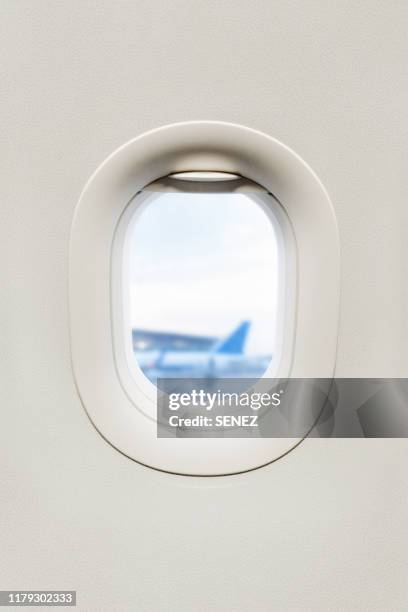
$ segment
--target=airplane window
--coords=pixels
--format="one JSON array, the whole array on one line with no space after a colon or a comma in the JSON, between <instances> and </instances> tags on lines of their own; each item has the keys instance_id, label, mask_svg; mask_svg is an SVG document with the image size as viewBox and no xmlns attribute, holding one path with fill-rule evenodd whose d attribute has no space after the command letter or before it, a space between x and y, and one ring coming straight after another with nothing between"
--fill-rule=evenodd
<instances>
[{"instance_id":1,"label":"airplane window","mask_svg":"<svg viewBox=\"0 0 408 612\"><path fill-rule=\"evenodd\" d=\"M279 363L278 322L279 301L283 291L281 273L281 247L275 222L251 196L245 193L201 193L163 192L156 194L134 211L128 232L124 281L125 285L127 318L133 358L147 378L154 384L158 378L233 378L237 377L254 378L262 376L270 365Z\"/></svg>"}]
</instances>

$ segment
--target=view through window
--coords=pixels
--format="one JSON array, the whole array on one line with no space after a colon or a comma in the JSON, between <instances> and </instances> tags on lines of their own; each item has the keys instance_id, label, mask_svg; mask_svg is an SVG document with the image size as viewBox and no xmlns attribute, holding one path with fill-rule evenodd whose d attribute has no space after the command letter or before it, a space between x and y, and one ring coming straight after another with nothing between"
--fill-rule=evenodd
<instances>
[{"instance_id":1,"label":"view through window","mask_svg":"<svg viewBox=\"0 0 408 612\"><path fill-rule=\"evenodd\" d=\"M252 378L262 376L270 364L278 360L277 330L279 302L283 291L280 276L280 246L273 221L251 197L244 193L193 193L170 192L156 194L136 215L128 237L127 262L128 303L134 357L142 371L153 384L158 377L197 378Z\"/></svg>"}]
</instances>

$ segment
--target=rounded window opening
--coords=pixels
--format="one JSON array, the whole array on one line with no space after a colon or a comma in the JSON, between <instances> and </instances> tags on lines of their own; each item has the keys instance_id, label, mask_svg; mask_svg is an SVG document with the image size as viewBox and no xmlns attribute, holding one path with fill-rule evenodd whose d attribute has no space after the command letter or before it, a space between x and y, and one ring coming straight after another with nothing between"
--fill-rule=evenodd
<instances>
[{"instance_id":1,"label":"rounded window opening","mask_svg":"<svg viewBox=\"0 0 408 612\"><path fill-rule=\"evenodd\" d=\"M169 179L149 186L133 198L122 222L124 233L122 257L122 281L123 319L128 367L134 379L142 374L155 386L159 378L257 378L277 375L282 355L283 325L287 289L285 280L286 260L281 208L275 199L259 186L244 180L231 181L230 174L223 185L218 178L200 185L195 177L189 185L183 174L183 180Z\"/></svg>"}]
</instances>

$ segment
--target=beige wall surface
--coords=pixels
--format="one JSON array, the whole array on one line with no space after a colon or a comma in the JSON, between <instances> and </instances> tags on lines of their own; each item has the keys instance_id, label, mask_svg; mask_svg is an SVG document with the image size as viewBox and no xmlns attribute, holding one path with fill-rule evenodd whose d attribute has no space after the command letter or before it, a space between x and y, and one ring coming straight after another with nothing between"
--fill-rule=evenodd
<instances>
[{"instance_id":1,"label":"beige wall surface","mask_svg":"<svg viewBox=\"0 0 408 612\"><path fill-rule=\"evenodd\" d=\"M2 32L0 228L0 336L1 468L0 589L77 589L80 611L294 610L407 610L407 442L403 440L310 440L270 467L242 476L207 480L169 476L138 466L111 448L89 423L75 390L70 364L67 291L68 240L74 209L86 180L105 157L130 138L162 124L195 119L214 119L240 123L267 132L293 148L312 166L328 189L338 218L342 250L342 296L337 376L408 376L407 116L408 100L408 3L401 1L323 1L161 0L60 2L4 0L1 5Z\"/></svg>"}]
</instances>

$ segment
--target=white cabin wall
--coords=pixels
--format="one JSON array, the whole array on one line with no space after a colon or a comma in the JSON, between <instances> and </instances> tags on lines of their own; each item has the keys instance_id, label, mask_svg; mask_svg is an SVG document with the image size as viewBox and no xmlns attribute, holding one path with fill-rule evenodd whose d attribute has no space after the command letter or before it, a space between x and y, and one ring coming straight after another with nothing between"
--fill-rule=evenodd
<instances>
[{"instance_id":1,"label":"white cabin wall","mask_svg":"<svg viewBox=\"0 0 408 612\"><path fill-rule=\"evenodd\" d=\"M135 464L110 447L95 431L81 406L71 373L68 330L67 263L69 233L77 198L90 175L105 157L133 136L163 124L192 119L210 119L237 122L269 133L294 149L312 166L330 193L338 219L342 245L343 283L337 376L407 376L408 355L407 240L406 172L408 87L406 66L408 5L401 1L325 2L198 1L38 2L4 0L2 4L3 33L0 42L5 72L2 97L1 268L3 295L0 306L2 346L0 353L2 424L1 430L2 514L0 525L3 589L77 589L79 610L135 610L402 610L406 608L406 501L408 482L405 466L408 447L406 440L309 440L285 458L260 471L238 477L204 480L163 475Z\"/></svg>"}]
</instances>

